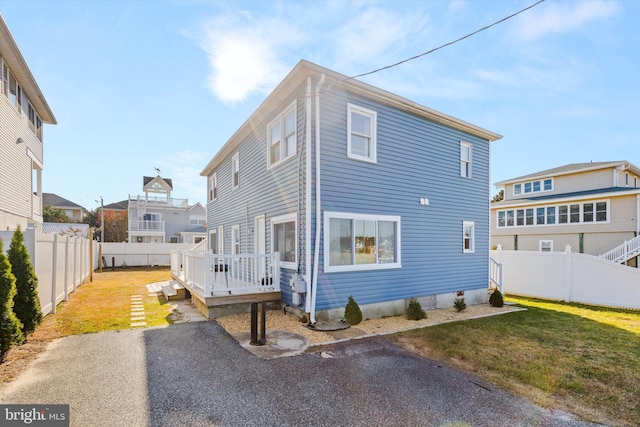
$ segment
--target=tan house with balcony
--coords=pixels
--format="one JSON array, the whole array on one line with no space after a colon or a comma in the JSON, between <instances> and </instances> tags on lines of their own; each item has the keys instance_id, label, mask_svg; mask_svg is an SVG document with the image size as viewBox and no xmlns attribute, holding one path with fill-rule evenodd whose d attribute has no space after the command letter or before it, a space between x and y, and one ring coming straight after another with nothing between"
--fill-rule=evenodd
<instances>
[{"instance_id":1,"label":"tan house with balcony","mask_svg":"<svg viewBox=\"0 0 640 427\"><path fill-rule=\"evenodd\" d=\"M553 251L564 251L569 244L573 252L602 256L611 260L637 266L637 259L640 252L639 224L640 208L640 168L626 161L613 161L570 164L495 183L496 188L504 190L504 199L491 204L490 241L493 248L500 244L504 250Z\"/></svg>"},{"instance_id":2,"label":"tan house with balcony","mask_svg":"<svg viewBox=\"0 0 640 427\"><path fill-rule=\"evenodd\" d=\"M43 124L57 124L56 120L4 20L0 14L0 154L0 226L0 230L12 230L19 226L23 229L29 227L41 229L42 215L43 129Z\"/></svg>"}]
</instances>

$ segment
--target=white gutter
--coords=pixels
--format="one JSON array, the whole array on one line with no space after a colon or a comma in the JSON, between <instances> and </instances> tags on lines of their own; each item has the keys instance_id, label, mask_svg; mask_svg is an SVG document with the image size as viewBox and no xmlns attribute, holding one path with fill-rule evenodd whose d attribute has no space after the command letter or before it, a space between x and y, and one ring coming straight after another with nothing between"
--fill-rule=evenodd
<instances>
[{"instance_id":1,"label":"white gutter","mask_svg":"<svg viewBox=\"0 0 640 427\"><path fill-rule=\"evenodd\" d=\"M318 269L319 260L321 220L321 212L320 161L320 89L325 80L325 75L323 72L316 87L315 96L316 105L315 110L315 124L316 128L315 149L316 161L315 159L316 173L316 224L315 243L314 254L313 277L311 291L310 324L316 324L315 315Z\"/></svg>"},{"instance_id":2,"label":"white gutter","mask_svg":"<svg viewBox=\"0 0 640 427\"><path fill-rule=\"evenodd\" d=\"M312 105L311 96L311 77L307 77L306 100L306 137L305 176L305 281L310 288L311 278L311 223L312 219L311 212L312 207L311 203L312 181L311 164L312 160L311 151L312 147L311 140L312 133L311 129L312 121L312 114L311 109ZM311 302L310 298L305 298L305 312L310 313Z\"/></svg>"}]
</instances>

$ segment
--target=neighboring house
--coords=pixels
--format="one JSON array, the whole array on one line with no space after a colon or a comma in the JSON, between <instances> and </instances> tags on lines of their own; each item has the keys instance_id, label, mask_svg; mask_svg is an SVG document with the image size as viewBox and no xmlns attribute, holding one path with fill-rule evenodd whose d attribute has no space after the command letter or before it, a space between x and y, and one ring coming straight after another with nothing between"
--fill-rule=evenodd
<instances>
[{"instance_id":1,"label":"neighboring house","mask_svg":"<svg viewBox=\"0 0 640 427\"><path fill-rule=\"evenodd\" d=\"M0 230L13 230L19 225L23 230L28 227L41 228L42 216L43 124L57 124L56 120L4 20L0 14L0 154Z\"/></svg>"},{"instance_id":2,"label":"neighboring house","mask_svg":"<svg viewBox=\"0 0 640 427\"><path fill-rule=\"evenodd\" d=\"M602 255L624 243L634 239L640 230L640 168L626 161L610 161L571 164L495 183L496 188L504 190L504 200L491 204L491 247L499 245L508 250L551 251L564 251L569 244L573 251L593 255ZM626 250L626 259L615 259L637 267L637 254Z\"/></svg>"},{"instance_id":3,"label":"neighboring house","mask_svg":"<svg viewBox=\"0 0 640 427\"><path fill-rule=\"evenodd\" d=\"M64 198L52 193L42 193L43 207L48 205L56 209L62 210L74 223L81 223L88 212L85 208Z\"/></svg>"},{"instance_id":4,"label":"neighboring house","mask_svg":"<svg viewBox=\"0 0 640 427\"><path fill-rule=\"evenodd\" d=\"M173 189L172 180L160 177L145 177L143 179L143 188L144 194L129 198L127 205L129 226L128 233L130 243L147 243L151 242L164 243L198 243L206 238L206 209L199 203L190 206L187 199L177 199L170 196Z\"/></svg>"},{"instance_id":5,"label":"neighboring house","mask_svg":"<svg viewBox=\"0 0 640 427\"><path fill-rule=\"evenodd\" d=\"M280 254L282 302L314 315L336 317L352 295L368 318L404 311L407 300L416 296L437 306L451 306L456 295L464 290L468 303L486 300L489 271L489 164L490 142L502 136L420 105L396 95L302 60L228 141L200 173L208 179L208 216L209 248L217 254ZM293 292L290 280L297 277L305 283Z\"/></svg>"}]
</instances>

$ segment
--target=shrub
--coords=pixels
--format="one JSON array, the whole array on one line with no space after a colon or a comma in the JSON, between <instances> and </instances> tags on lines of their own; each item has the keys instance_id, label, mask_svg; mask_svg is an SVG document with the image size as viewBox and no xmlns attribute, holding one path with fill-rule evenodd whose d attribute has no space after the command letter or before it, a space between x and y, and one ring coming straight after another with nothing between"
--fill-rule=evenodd
<instances>
[{"instance_id":1,"label":"shrub","mask_svg":"<svg viewBox=\"0 0 640 427\"><path fill-rule=\"evenodd\" d=\"M460 312L466 309L466 302L465 304L464 298L456 298L454 301L454 307L458 310L456 311Z\"/></svg>"},{"instance_id":2,"label":"shrub","mask_svg":"<svg viewBox=\"0 0 640 427\"><path fill-rule=\"evenodd\" d=\"M24 236L19 227L14 233L7 255L11 266L11 270L16 279L16 294L14 298L14 303L13 310L17 317L23 325L22 330L23 334L27 334L34 331L36 326L42 321L42 313L37 289L38 281L27 249L24 243Z\"/></svg>"},{"instance_id":3,"label":"shrub","mask_svg":"<svg viewBox=\"0 0 640 427\"><path fill-rule=\"evenodd\" d=\"M501 293L498 289L495 289L492 293L489 298L489 302L491 306L496 307L503 307L504 303L504 301L503 297Z\"/></svg>"},{"instance_id":4,"label":"shrub","mask_svg":"<svg viewBox=\"0 0 640 427\"><path fill-rule=\"evenodd\" d=\"M350 325L355 325L359 324L362 320L362 313L360 308L351 295L348 299L348 302L345 308L345 318L346 322Z\"/></svg>"},{"instance_id":5,"label":"shrub","mask_svg":"<svg viewBox=\"0 0 640 427\"><path fill-rule=\"evenodd\" d=\"M419 320L423 319L427 317L426 313L419 302L416 298L412 298L409 302L406 313L408 320Z\"/></svg>"},{"instance_id":6,"label":"shrub","mask_svg":"<svg viewBox=\"0 0 640 427\"><path fill-rule=\"evenodd\" d=\"M11 271L11 266L2 249L2 241L0 238L0 361L4 360L5 355L13 345L21 343L24 339L21 329L22 325L13 311L13 307L14 303L13 299L16 293L15 278Z\"/></svg>"}]
</instances>

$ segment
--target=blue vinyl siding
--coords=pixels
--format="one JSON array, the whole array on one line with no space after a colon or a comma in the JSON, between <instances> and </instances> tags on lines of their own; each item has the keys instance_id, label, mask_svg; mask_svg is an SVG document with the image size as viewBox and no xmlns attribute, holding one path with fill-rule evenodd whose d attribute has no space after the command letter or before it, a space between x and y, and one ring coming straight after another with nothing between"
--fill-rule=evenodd
<instances>
[{"instance_id":1,"label":"blue vinyl siding","mask_svg":"<svg viewBox=\"0 0 640 427\"><path fill-rule=\"evenodd\" d=\"M304 215L304 201L299 189L300 158L304 159L304 103L297 101L297 154L274 167L267 169L267 126L270 121L292 103L292 98L282 105L282 110L274 111L272 116L266 118L262 124L254 127L254 132L239 145L238 149L221 162L214 172L217 172L218 196L217 200L208 202L208 231L216 230L220 224L224 226L224 254L231 254L231 234L233 225L240 224L241 253L254 253L254 217L265 214L266 253L271 253L271 218L290 213L298 213L299 217ZM232 189L232 159L235 153L239 153L240 166L239 187ZM290 300L290 287L286 285L291 277L293 270L281 269L281 286L284 300ZM299 226L297 247L301 248L304 231Z\"/></svg>"},{"instance_id":2,"label":"blue vinyl siding","mask_svg":"<svg viewBox=\"0 0 640 427\"><path fill-rule=\"evenodd\" d=\"M489 142L397 109L352 95L330 91L321 96L321 172L322 210L385 215L399 215L401 219L401 269L332 273L323 274L323 261L321 257L316 309L321 309L345 306L348 296L353 295L358 303L364 304L487 287L488 278L489 212ZM377 165L346 158L347 128L347 101L377 112ZM473 144L472 178L460 178L460 140ZM462 221L475 221L475 253L464 254L462 250ZM430 202L428 206L420 206L419 199L426 197Z\"/></svg>"}]
</instances>

